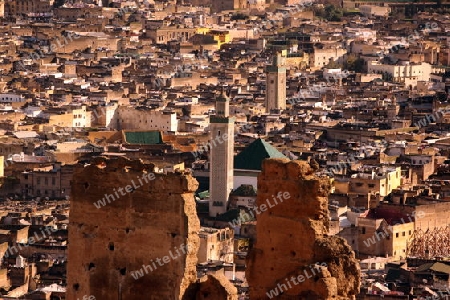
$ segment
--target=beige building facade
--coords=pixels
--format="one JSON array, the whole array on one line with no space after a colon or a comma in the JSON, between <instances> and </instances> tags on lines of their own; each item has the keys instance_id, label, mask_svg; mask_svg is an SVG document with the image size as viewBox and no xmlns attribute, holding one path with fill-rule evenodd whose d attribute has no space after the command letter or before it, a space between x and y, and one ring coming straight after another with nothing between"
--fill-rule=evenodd
<instances>
[{"instance_id":1,"label":"beige building facade","mask_svg":"<svg viewBox=\"0 0 450 300\"><path fill-rule=\"evenodd\" d=\"M233 263L234 241L234 233L232 229L228 228L221 229L209 228L202 227L199 233L200 241L200 246L199 250L197 254L198 259L198 263L204 263L210 261L215 261L219 260L228 263Z\"/></svg>"}]
</instances>

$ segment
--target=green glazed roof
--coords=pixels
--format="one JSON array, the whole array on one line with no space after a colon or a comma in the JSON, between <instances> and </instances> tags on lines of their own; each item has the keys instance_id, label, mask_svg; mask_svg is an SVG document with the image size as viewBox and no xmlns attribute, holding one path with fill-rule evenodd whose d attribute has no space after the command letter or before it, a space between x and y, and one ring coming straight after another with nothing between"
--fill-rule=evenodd
<instances>
[{"instance_id":1,"label":"green glazed roof","mask_svg":"<svg viewBox=\"0 0 450 300\"><path fill-rule=\"evenodd\" d=\"M288 158L271 145L262 139L259 138L252 143L234 158L234 169L255 170L261 170L262 161L267 158Z\"/></svg>"},{"instance_id":2,"label":"green glazed roof","mask_svg":"<svg viewBox=\"0 0 450 300\"><path fill-rule=\"evenodd\" d=\"M129 144L142 144L146 145L163 144L161 133L158 131L128 131L126 132L125 133L125 142Z\"/></svg>"}]
</instances>

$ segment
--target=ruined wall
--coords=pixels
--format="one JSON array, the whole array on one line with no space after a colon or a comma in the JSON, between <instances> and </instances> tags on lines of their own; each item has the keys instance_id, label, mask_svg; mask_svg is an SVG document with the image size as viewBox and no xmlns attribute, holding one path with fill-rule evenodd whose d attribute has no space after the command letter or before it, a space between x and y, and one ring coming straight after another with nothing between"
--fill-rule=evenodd
<instances>
[{"instance_id":1,"label":"ruined wall","mask_svg":"<svg viewBox=\"0 0 450 300\"><path fill-rule=\"evenodd\" d=\"M195 300L237 300L237 290L229 280L224 275L219 273L220 274L212 274L204 276L200 278L197 289Z\"/></svg>"},{"instance_id":2,"label":"ruined wall","mask_svg":"<svg viewBox=\"0 0 450 300\"><path fill-rule=\"evenodd\" d=\"M250 300L269 299L268 294L276 290L283 293L276 299L341 299L354 299L359 290L360 272L354 253L345 240L339 237L327 236L329 225L328 198L330 187L328 179L315 177L313 170L305 161L291 161L280 159L268 159L263 162L262 171L258 178L258 188L257 207L261 208L261 213L257 215L257 241L254 247L248 255L246 275L250 288ZM288 192L291 197L262 211L263 206L269 198L280 193ZM292 277L296 278L297 285L291 281Z\"/></svg>"},{"instance_id":3,"label":"ruined wall","mask_svg":"<svg viewBox=\"0 0 450 300\"><path fill-rule=\"evenodd\" d=\"M198 233L200 226L196 213L193 192L197 189L198 183L190 174L155 175L155 179L140 185L136 177L153 171L153 165L147 165L137 161L130 161L124 158L108 160L104 158L95 158L89 166L76 168L73 179L69 232L69 248L67 300L74 300L90 294L99 299L118 299L127 300L144 299L148 300L171 299L182 299L188 286L196 281L196 255L199 245ZM169 255L170 251L177 257L151 271L136 279L131 275L145 265ZM102 207L96 208L93 203L105 197L105 193L113 195L118 190L134 183L139 186L123 196L119 197ZM188 246L187 254L177 256L174 251L183 244Z\"/></svg>"}]
</instances>

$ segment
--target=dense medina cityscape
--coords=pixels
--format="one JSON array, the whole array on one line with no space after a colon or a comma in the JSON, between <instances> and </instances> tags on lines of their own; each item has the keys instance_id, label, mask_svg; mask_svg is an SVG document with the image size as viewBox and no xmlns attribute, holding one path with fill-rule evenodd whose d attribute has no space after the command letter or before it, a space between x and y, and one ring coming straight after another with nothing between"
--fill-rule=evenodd
<instances>
[{"instance_id":1,"label":"dense medina cityscape","mask_svg":"<svg viewBox=\"0 0 450 300\"><path fill-rule=\"evenodd\" d=\"M450 299L450 49L450 2L446 0L426 1L384 0L177 0L0 0L0 299L57 300L281 300Z\"/></svg>"}]
</instances>

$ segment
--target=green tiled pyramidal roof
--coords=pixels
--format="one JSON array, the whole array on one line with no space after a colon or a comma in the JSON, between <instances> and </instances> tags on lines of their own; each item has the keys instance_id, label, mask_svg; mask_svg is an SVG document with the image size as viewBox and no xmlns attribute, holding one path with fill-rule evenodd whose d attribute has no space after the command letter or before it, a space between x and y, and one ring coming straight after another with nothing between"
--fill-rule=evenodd
<instances>
[{"instance_id":1,"label":"green tiled pyramidal roof","mask_svg":"<svg viewBox=\"0 0 450 300\"><path fill-rule=\"evenodd\" d=\"M261 170L262 161L267 158L288 158L271 145L262 139L259 138L252 143L234 158L234 169L255 170Z\"/></svg>"},{"instance_id":2,"label":"green tiled pyramidal roof","mask_svg":"<svg viewBox=\"0 0 450 300\"><path fill-rule=\"evenodd\" d=\"M161 144L163 143L161 133L158 131L127 131L123 134L125 135L125 142L129 144L141 144L148 145Z\"/></svg>"}]
</instances>

